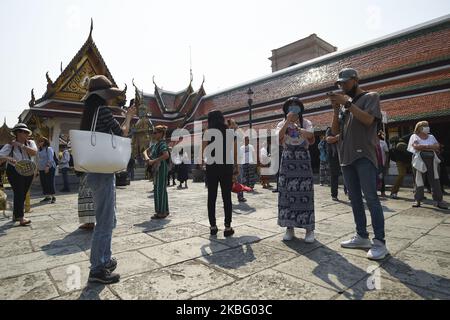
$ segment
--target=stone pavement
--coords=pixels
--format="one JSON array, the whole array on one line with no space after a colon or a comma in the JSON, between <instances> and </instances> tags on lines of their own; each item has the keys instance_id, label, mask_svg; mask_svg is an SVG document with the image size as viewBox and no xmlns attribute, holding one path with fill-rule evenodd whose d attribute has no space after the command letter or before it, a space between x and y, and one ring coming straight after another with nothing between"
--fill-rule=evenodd
<instances>
[{"instance_id":1,"label":"stone pavement","mask_svg":"<svg viewBox=\"0 0 450 320\"><path fill-rule=\"evenodd\" d=\"M40 195L36 192L32 198L32 227L17 227L7 218L0 218L0 299L244 299L450 299L450 216L426 203L422 209L411 209L412 195L410 188L399 193L403 200L382 200L386 219L387 244L392 255L380 263L367 260L365 251L342 249L339 242L355 234L350 204L345 201L337 203L330 200L328 187L315 186L316 222L316 242L311 245L303 243L304 230L296 231L298 238L286 244L281 240L285 230L277 226L277 195L258 186L255 193L247 195L248 203L239 204L233 194L233 225L236 231L232 238L223 238L223 209L218 200L218 223L220 230L217 237L210 237L206 206L206 190L203 183L190 183L188 190L169 189L170 217L162 221L149 221L154 209L151 182L134 180L129 187L117 187L118 225L113 237L113 254L118 260L118 271L122 276L120 283L112 285L86 285L89 268L90 232L78 230L77 205L77 193L58 195L56 204L39 205Z\"/></svg>"}]
</instances>

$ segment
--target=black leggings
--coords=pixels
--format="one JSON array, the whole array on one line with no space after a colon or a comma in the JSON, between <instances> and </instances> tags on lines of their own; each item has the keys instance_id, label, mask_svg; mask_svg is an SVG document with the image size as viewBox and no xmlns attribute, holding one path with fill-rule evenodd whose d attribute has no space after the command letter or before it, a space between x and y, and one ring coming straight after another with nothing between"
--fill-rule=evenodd
<instances>
[{"instance_id":1,"label":"black leggings","mask_svg":"<svg viewBox=\"0 0 450 320\"><path fill-rule=\"evenodd\" d=\"M220 165L212 165L211 167L207 166L206 173L207 178L208 196L208 213L209 221L211 226L216 226L216 204L218 188L219 182L221 188L223 203L224 203L225 223L225 227L230 227L232 220L232 202L231 198L232 182L232 176L233 170L232 166Z\"/></svg>"},{"instance_id":2,"label":"black leggings","mask_svg":"<svg viewBox=\"0 0 450 320\"><path fill-rule=\"evenodd\" d=\"M55 168L51 167L53 168L50 168L48 173L45 173L45 171L39 171L40 180L43 191L43 194L46 196L52 195L52 196L56 194L55 189Z\"/></svg>"},{"instance_id":3,"label":"black leggings","mask_svg":"<svg viewBox=\"0 0 450 320\"><path fill-rule=\"evenodd\" d=\"M27 192L29 191L31 184L33 180L33 176L23 176L17 173L16 169L12 166L8 164L6 172L9 182L13 190L14 195L13 214L13 220L21 220L24 216L24 204Z\"/></svg>"}]
</instances>

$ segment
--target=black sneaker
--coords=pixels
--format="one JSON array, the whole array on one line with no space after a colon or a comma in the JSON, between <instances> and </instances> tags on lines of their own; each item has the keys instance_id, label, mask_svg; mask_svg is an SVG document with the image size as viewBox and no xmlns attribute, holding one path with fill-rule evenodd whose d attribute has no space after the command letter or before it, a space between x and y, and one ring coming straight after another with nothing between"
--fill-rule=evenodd
<instances>
[{"instance_id":1,"label":"black sneaker","mask_svg":"<svg viewBox=\"0 0 450 320\"><path fill-rule=\"evenodd\" d=\"M52 204L56 202L56 198L54 197L52 197L51 202Z\"/></svg>"},{"instance_id":2,"label":"black sneaker","mask_svg":"<svg viewBox=\"0 0 450 320\"><path fill-rule=\"evenodd\" d=\"M113 256L110 261L110 262L105 265L105 269L107 269L111 274L117 267L117 261Z\"/></svg>"},{"instance_id":3,"label":"black sneaker","mask_svg":"<svg viewBox=\"0 0 450 320\"><path fill-rule=\"evenodd\" d=\"M233 228L231 228L227 230L226 228L224 231L224 237L228 237L232 236L235 232Z\"/></svg>"},{"instance_id":4,"label":"black sneaker","mask_svg":"<svg viewBox=\"0 0 450 320\"><path fill-rule=\"evenodd\" d=\"M216 226L212 227L210 227L210 235L214 236L217 235L218 231L218 227Z\"/></svg>"},{"instance_id":5,"label":"black sneaker","mask_svg":"<svg viewBox=\"0 0 450 320\"><path fill-rule=\"evenodd\" d=\"M120 275L118 274L112 273L107 270L108 269L103 269L103 270L96 273L94 273L90 272L88 280L88 282L93 283L111 284L116 283L120 281Z\"/></svg>"},{"instance_id":6,"label":"black sneaker","mask_svg":"<svg viewBox=\"0 0 450 320\"><path fill-rule=\"evenodd\" d=\"M45 197L44 199L39 202L42 203L48 202L52 200L50 197Z\"/></svg>"}]
</instances>

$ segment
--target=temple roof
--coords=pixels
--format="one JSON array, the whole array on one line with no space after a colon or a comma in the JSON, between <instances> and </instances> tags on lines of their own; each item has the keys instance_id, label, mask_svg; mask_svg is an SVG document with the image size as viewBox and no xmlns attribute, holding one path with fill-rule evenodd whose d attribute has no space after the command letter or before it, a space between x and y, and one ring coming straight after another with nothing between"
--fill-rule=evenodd
<instances>
[{"instance_id":1,"label":"temple roof","mask_svg":"<svg viewBox=\"0 0 450 320\"><path fill-rule=\"evenodd\" d=\"M147 106L152 117L180 117L185 118L193 112L195 107L203 96L206 94L203 86L205 81L204 79L199 89L195 92L192 86L192 78L191 81L187 87L180 91L176 92L164 90L157 85L154 80L154 94L146 93L140 90L136 86L136 100L142 101Z\"/></svg>"},{"instance_id":2,"label":"temple roof","mask_svg":"<svg viewBox=\"0 0 450 320\"><path fill-rule=\"evenodd\" d=\"M10 132L11 134L11 129L7 126L6 122L6 118L5 117L4 123L0 128L0 145L3 145L8 143L11 141L11 137Z\"/></svg>"},{"instance_id":3,"label":"temple roof","mask_svg":"<svg viewBox=\"0 0 450 320\"><path fill-rule=\"evenodd\" d=\"M117 88L117 85L110 71L98 49L92 37L93 23L91 19L91 26L89 35L86 41L64 70L61 73L55 81L52 81L47 71L46 77L47 79L47 90L41 98L35 101L33 92L29 107L38 106L43 102L50 99L55 99L73 101L79 102L86 92L87 88L88 79L95 75L105 75ZM123 95L117 99L117 103L125 102L125 88Z\"/></svg>"}]
</instances>

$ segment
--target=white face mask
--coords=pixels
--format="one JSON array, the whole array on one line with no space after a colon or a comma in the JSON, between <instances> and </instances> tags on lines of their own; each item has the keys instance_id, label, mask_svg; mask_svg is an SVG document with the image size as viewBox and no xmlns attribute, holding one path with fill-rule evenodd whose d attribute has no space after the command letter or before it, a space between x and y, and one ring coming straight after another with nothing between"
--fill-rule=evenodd
<instances>
[{"instance_id":1,"label":"white face mask","mask_svg":"<svg viewBox=\"0 0 450 320\"><path fill-rule=\"evenodd\" d=\"M430 133L430 127L423 127L422 130L423 133L428 134Z\"/></svg>"}]
</instances>

